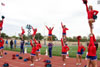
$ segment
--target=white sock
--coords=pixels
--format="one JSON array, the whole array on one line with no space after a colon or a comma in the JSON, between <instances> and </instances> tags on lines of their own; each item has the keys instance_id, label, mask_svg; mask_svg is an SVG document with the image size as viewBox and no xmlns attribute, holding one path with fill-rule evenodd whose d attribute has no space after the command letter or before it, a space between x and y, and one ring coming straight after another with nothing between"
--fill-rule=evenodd
<instances>
[{"instance_id":1,"label":"white sock","mask_svg":"<svg viewBox=\"0 0 100 67\"><path fill-rule=\"evenodd\" d=\"M66 63L62 64L65 65L66 65Z\"/></svg>"}]
</instances>

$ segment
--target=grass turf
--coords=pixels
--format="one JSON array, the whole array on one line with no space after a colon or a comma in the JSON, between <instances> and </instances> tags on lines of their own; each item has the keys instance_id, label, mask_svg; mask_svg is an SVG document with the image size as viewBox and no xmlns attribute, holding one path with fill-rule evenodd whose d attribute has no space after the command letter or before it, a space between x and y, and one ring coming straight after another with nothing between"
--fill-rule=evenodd
<instances>
[{"instance_id":1,"label":"grass turf","mask_svg":"<svg viewBox=\"0 0 100 67\"><path fill-rule=\"evenodd\" d=\"M75 58L76 56L78 46L69 46L70 49L69 51L69 57ZM52 53L53 56L61 56L61 50L62 49L61 46L53 46ZM48 49L48 47L47 46L42 46L42 47L40 51L42 55L45 55L45 51L46 51L46 49ZM10 48L4 48L5 50L9 50L9 51L17 51L17 52L20 52L20 48L18 47L16 49L12 49L12 50ZM99 54L100 53L100 48L99 47L97 52L97 56L100 61L100 54ZM28 53L31 53L31 50L32 48L31 47L27 47L27 51ZM86 52L87 52L87 49L86 50L84 53L82 57L84 58L86 57ZM86 47L87 48L87 47Z\"/></svg>"}]
</instances>

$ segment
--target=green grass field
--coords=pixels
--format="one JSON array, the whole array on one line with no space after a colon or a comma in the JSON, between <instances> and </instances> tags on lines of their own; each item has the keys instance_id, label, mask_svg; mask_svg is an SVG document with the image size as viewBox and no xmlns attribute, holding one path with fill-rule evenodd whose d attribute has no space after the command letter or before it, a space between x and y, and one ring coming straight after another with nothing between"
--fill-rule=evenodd
<instances>
[{"instance_id":1,"label":"green grass field","mask_svg":"<svg viewBox=\"0 0 100 67\"><path fill-rule=\"evenodd\" d=\"M77 49L78 46L69 46L70 48L69 52L69 56L75 58L76 57ZM55 56L61 56L61 46L54 46L52 52L54 57ZM48 47L43 46L41 49L41 51L40 51L42 55L44 55L46 50ZM15 51L19 52L20 50L20 48L15 49L11 50L9 49L11 48L5 49L7 48L3 48L6 50ZM97 54L99 61L100 59L100 53L99 55L100 51L100 48L98 48ZM31 47L27 47L27 52L30 53L31 51ZM86 51L88 50L86 50L83 55L83 57L84 59L86 55Z\"/></svg>"}]
</instances>

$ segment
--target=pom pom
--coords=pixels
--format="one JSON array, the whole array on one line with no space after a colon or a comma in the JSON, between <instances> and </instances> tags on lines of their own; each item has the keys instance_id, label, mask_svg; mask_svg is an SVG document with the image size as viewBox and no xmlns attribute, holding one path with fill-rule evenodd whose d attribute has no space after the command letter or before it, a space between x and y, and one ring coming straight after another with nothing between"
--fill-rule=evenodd
<instances>
[{"instance_id":1,"label":"pom pom","mask_svg":"<svg viewBox=\"0 0 100 67\"><path fill-rule=\"evenodd\" d=\"M16 53L16 57L19 57L18 53L17 55Z\"/></svg>"},{"instance_id":2,"label":"pom pom","mask_svg":"<svg viewBox=\"0 0 100 67\"><path fill-rule=\"evenodd\" d=\"M80 40L81 40L81 36L77 36L77 39Z\"/></svg>"},{"instance_id":3,"label":"pom pom","mask_svg":"<svg viewBox=\"0 0 100 67\"><path fill-rule=\"evenodd\" d=\"M26 58L29 62L31 60L29 56L28 58Z\"/></svg>"},{"instance_id":4,"label":"pom pom","mask_svg":"<svg viewBox=\"0 0 100 67\"><path fill-rule=\"evenodd\" d=\"M29 60L25 59L24 58L24 62L27 62Z\"/></svg>"},{"instance_id":5,"label":"pom pom","mask_svg":"<svg viewBox=\"0 0 100 67\"><path fill-rule=\"evenodd\" d=\"M4 67L9 67L9 64L8 63L4 63L3 66Z\"/></svg>"},{"instance_id":6,"label":"pom pom","mask_svg":"<svg viewBox=\"0 0 100 67\"><path fill-rule=\"evenodd\" d=\"M0 17L3 19L6 17L4 16Z\"/></svg>"},{"instance_id":7,"label":"pom pom","mask_svg":"<svg viewBox=\"0 0 100 67\"><path fill-rule=\"evenodd\" d=\"M19 57L19 59L23 59L23 57Z\"/></svg>"},{"instance_id":8,"label":"pom pom","mask_svg":"<svg viewBox=\"0 0 100 67\"><path fill-rule=\"evenodd\" d=\"M6 51L4 54L7 55Z\"/></svg>"},{"instance_id":9,"label":"pom pom","mask_svg":"<svg viewBox=\"0 0 100 67\"><path fill-rule=\"evenodd\" d=\"M12 56L12 59L16 59L16 57L14 53Z\"/></svg>"},{"instance_id":10,"label":"pom pom","mask_svg":"<svg viewBox=\"0 0 100 67\"><path fill-rule=\"evenodd\" d=\"M97 15L93 15L93 19L97 19Z\"/></svg>"},{"instance_id":11,"label":"pom pom","mask_svg":"<svg viewBox=\"0 0 100 67\"><path fill-rule=\"evenodd\" d=\"M87 4L87 0L83 0L83 3L86 4Z\"/></svg>"}]
</instances>

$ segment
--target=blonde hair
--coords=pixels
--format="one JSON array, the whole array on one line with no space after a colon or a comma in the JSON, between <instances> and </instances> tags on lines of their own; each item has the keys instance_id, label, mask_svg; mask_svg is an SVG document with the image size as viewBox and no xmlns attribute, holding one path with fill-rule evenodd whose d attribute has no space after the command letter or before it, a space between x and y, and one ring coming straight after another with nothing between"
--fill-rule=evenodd
<instances>
[{"instance_id":1,"label":"blonde hair","mask_svg":"<svg viewBox=\"0 0 100 67\"><path fill-rule=\"evenodd\" d=\"M89 9L93 10L93 6L91 5L89 5Z\"/></svg>"}]
</instances>

